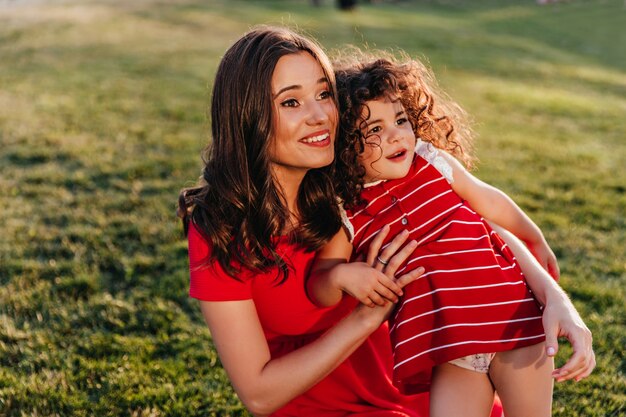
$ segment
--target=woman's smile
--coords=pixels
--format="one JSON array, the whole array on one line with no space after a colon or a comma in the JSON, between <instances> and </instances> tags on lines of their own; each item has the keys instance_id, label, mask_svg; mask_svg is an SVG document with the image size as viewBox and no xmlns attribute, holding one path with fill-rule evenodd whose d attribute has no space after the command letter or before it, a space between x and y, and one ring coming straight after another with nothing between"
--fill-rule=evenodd
<instances>
[{"instance_id":1,"label":"woman's smile","mask_svg":"<svg viewBox=\"0 0 626 417\"><path fill-rule=\"evenodd\" d=\"M325 130L320 132L316 132L300 140L303 143L317 147L323 147L331 145L330 134L330 130Z\"/></svg>"},{"instance_id":2,"label":"woman's smile","mask_svg":"<svg viewBox=\"0 0 626 417\"><path fill-rule=\"evenodd\" d=\"M270 158L274 172L297 173L297 176L303 175L310 169L319 168L329 165L334 160L334 149L333 145L338 117L330 83L321 66L312 55L306 52L299 52L281 57L276 64L272 80L272 94L274 105L274 127L270 147Z\"/></svg>"}]
</instances>

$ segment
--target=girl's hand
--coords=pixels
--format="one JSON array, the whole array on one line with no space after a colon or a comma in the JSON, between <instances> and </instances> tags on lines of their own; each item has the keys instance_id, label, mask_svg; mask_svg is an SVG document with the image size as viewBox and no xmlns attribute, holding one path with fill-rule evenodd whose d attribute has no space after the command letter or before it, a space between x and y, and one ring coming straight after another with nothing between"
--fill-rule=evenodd
<instances>
[{"instance_id":1,"label":"girl's hand","mask_svg":"<svg viewBox=\"0 0 626 417\"><path fill-rule=\"evenodd\" d=\"M559 291L556 297L547 298L543 314L543 323L546 336L546 349L548 356L555 356L558 350L558 337L566 337L573 347L573 354L563 366L554 370L552 376L559 382L572 379L578 381L590 375L596 364L592 343L592 335L571 302L563 292Z\"/></svg>"},{"instance_id":2,"label":"girl's hand","mask_svg":"<svg viewBox=\"0 0 626 417\"><path fill-rule=\"evenodd\" d=\"M556 281L558 281L560 277L560 270L556 256L544 238L540 241L536 242L526 242L527 247L540 264L552 277Z\"/></svg>"},{"instance_id":3,"label":"girl's hand","mask_svg":"<svg viewBox=\"0 0 626 417\"><path fill-rule=\"evenodd\" d=\"M401 286L397 284L393 278L389 277L379 270L372 267L364 262L351 262L336 266L332 273L336 280L337 287L369 307L382 306L387 302L395 303L398 301L398 297L403 295Z\"/></svg>"},{"instance_id":4,"label":"girl's hand","mask_svg":"<svg viewBox=\"0 0 626 417\"><path fill-rule=\"evenodd\" d=\"M417 244L413 241L403 246L410 235L406 230L399 233L382 251L380 250L382 243L389 232L389 227L385 226L375 237L370 246L366 262L353 262L337 266L333 274L337 286L364 304L370 307L379 306L384 306L387 302L396 303L399 297L403 295L402 288L396 281L395 274L398 268L414 250ZM408 278L402 280L403 284Z\"/></svg>"}]
</instances>

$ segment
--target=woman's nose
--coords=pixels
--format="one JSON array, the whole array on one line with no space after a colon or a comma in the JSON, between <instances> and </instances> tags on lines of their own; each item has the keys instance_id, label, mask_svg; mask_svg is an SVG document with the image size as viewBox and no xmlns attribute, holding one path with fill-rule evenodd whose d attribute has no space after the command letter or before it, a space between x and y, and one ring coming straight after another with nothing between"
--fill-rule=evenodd
<instances>
[{"instance_id":1,"label":"woman's nose","mask_svg":"<svg viewBox=\"0 0 626 417\"><path fill-rule=\"evenodd\" d=\"M319 124L325 122L329 119L329 115L326 108L322 103L314 102L311 106L308 119L308 122L312 124Z\"/></svg>"}]
</instances>

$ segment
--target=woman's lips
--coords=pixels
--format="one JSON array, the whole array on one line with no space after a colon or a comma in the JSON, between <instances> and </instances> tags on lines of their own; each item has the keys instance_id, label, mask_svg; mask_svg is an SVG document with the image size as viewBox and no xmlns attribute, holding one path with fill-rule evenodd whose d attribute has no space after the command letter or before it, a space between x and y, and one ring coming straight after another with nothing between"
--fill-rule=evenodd
<instances>
[{"instance_id":1,"label":"woman's lips","mask_svg":"<svg viewBox=\"0 0 626 417\"><path fill-rule=\"evenodd\" d=\"M330 135L329 131L324 131L322 132L317 132L300 140L300 142L310 146L322 147L330 145Z\"/></svg>"}]
</instances>

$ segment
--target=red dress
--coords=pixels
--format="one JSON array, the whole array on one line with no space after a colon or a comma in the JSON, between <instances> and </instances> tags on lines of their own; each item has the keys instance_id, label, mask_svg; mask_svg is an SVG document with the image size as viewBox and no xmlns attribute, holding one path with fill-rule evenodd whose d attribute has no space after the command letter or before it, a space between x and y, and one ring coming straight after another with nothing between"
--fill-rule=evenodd
<instances>
[{"instance_id":1,"label":"red dress","mask_svg":"<svg viewBox=\"0 0 626 417\"><path fill-rule=\"evenodd\" d=\"M362 194L367 203L360 209L347 213L348 228L352 230L355 256L366 254L373 236L386 224L392 225L388 240L404 229L410 231L410 239L417 239L418 245L404 269L399 270L398 274L423 265L426 271L424 275L404 288L404 295L391 322L390 337L394 352L393 382L404 393L424 392L429 389L432 367L471 354L498 352L536 344L545 339L540 307L528 287L511 251L490 226L457 195L441 172L417 153L409 172L404 178L381 182L365 188ZM417 150L435 163L443 161L442 171L449 167L432 146L424 142L418 142Z\"/></svg>"},{"instance_id":2,"label":"red dress","mask_svg":"<svg viewBox=\"0 0 626 417\"><path fill-rule=\"evenodd\" d=\"M274 283L274 274L241 276L242 282L227 276L217 264L212 267L198 267L209 253L210 248L193 225L188 235L191 278L190 283L190 296L201 300L214 301L241 300L253 299L273 358L277 358L311 342L348 313L355 305L355 301L347 297L336 307L319 309L309 301L304 290L304 280L310 270L315 254L289 244L286 240L279 242L278 249L295 269L291 269L288 279L281 286ZM409 396L400 394L391 381L392 356L387 326L383 325L368 338L352 355L323 380L276 412L272 416L309 416L428 417L428 394Z\"/></svg>"}]
</instances>

